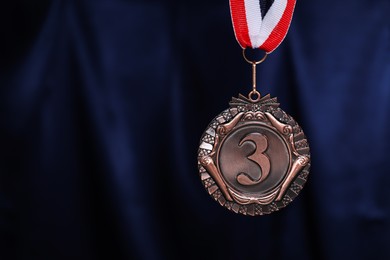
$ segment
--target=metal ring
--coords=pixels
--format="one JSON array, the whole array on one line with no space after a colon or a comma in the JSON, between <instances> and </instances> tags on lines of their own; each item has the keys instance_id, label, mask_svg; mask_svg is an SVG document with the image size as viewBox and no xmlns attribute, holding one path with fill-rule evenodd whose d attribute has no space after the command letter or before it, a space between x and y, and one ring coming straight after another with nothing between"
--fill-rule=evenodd
<instances>
[{"instance_id":1,"label":"metal ring","mask_svg":"<svg viewBox=\"0 0 390 260\"><path fill-rule=\"evenodd\" d=\"M245 52L247 48L244 48L242 54L243 52L243 56L245 60L246 61L250 64L254 64L256 65L260 64L264 62L268 56L268 55L266 52L263 58L261 60L257 61L253 61L249 60L246 56L246 52Z\"/></svg>"},{"instance_id":2,"label":"metal ring","mask_svg":"<svg viewBox=\"0 0 390 260\"><path fill-rule=\"evenodd\" d=\"M259 93L257 90L253 90L249 93L248 98L251 100L249 101L256 102L260 101L261 97L260 91ZM255 98L254 100L253 96L257 96L256 100Z\"/></svg>"}]
</instances>

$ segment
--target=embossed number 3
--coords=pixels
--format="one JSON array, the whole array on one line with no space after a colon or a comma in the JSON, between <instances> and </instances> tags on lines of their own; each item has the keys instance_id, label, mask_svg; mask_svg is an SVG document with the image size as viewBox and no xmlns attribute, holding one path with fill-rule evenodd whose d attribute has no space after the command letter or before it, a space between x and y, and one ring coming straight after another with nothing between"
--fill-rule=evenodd
<instances>
[{"instance_id":1,"label":"embossed number 3","mask_svg":"<svg viewBox=\"0 0 390 260\"><path fill-rule=\"evenodd\" d=\"M250 155L246 158L256 163L261 169L261 173L259 178L254 178L246 173L239 173L236 178L239 183L246 186L255 185L262 182L263 180L267 178L270 172L270 161L267 155L264 154L268 147L268 141L266 136L262 134L258 133L250 133L241 140L238 146L241 147L244 143L249 142L253 142L255 145L255 151Z\"/></svg>"}]
</instances>

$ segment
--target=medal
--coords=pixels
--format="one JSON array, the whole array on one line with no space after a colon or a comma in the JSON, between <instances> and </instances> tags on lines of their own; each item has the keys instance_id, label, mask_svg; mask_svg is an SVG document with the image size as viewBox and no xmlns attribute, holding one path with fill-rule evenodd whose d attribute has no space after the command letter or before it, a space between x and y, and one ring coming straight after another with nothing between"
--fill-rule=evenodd
<instances>
[{"instance_id":1,"label":"medal","mask_svg":"<svg viewBox=\"0 0 390 260\"><path fill-rule=\"evenodd\" d=\"M306 182L309 173L310 163L310 152L308 142L301 128L294 119L281 109L276 98L269 95L261 96L256 87L256 66L264 61L270 53L276 49L285 37L290 25L296 0L230 0L230 6L234 31L238 42L242 48L244 59L252 65L253 83L252 89L247 97L240 94L229 102L230 107L215 117L207 127L201 138L198 154L198 167L201 180L208 193L223 206L236 213L253 216L269 214L286 206L297 196ZM246 57L246 48L259 49L265 51L265 55L260 61L252 61Z\"/></svg>"}]
</instances>

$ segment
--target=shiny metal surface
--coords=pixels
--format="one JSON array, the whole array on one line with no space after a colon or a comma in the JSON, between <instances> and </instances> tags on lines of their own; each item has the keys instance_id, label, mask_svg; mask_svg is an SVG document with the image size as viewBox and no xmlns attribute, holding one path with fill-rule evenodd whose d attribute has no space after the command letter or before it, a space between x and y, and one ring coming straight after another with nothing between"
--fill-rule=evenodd
<instances>
[{"instance_id":1,"label":"shiny metal surface","mask_svg":"<svg viewBox=\"0 0 390 260\"><path fill-rule=\"evenodd\" d=\"M293 118L280 109L276 98L272 98L268 95L256 100L239 95L239 98L233 98L228 109L219 114L210 124L202 136L198 153L198 161L200 177L209 194L222 205L234 212L252 216L268 214L286 206L298 195L306 181L309 173L310 163L309 145L302 130Z\"/></svg>"}]
</instances>

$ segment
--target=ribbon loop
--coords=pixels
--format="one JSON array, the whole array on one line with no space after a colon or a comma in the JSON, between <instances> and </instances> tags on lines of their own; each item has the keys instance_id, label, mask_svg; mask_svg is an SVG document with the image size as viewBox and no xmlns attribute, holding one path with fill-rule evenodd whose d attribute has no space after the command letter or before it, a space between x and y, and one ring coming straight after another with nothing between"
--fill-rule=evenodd
<instances>
[{"instance_id":1,"label":"ribbon loop","mask_svg":"<svg viewBox=\"0 0 390 260\"><path fill-rule=\"evenodd\" d=\"M235 35L238 42L243 49L247 48L260 49L264 51L268 54L274 51L284 39L290 26L296 2L296 0L230 0L230 8Z\"/></svg>"}]
</instances>

